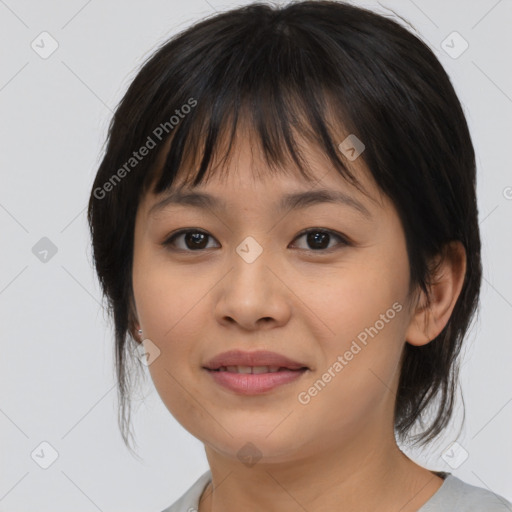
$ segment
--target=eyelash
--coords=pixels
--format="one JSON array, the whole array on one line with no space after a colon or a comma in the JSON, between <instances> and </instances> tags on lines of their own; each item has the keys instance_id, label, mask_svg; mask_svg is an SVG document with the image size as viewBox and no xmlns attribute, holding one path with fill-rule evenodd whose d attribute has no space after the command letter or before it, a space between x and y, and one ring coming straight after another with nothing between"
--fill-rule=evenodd
<instances>
[{"instance_id":1,"label":"eyelash","mask_svg":"<svg viewBox=\"0 0 512 512\"><path fill-rule=\"evenodd\" d=\"M199 229L182 229L170 235L162 244L164 247L181 252L199 253L204 251L207 249L199 249L195 250L185 249L177 249L172 247L176 239L180 236L190 233L206 235L208 237L213 238L211 235L204 231ZM340 242L341 247L349 246L353 244L344 236L334 231L322 228L308 228L297 235L294 240L302 237L310 233L320 233L329 235L337 238ZM329 254L334 251L340 249L336 246L328 249L300 249L298 250L319 254Z\"/></svg>"}]
</instances>

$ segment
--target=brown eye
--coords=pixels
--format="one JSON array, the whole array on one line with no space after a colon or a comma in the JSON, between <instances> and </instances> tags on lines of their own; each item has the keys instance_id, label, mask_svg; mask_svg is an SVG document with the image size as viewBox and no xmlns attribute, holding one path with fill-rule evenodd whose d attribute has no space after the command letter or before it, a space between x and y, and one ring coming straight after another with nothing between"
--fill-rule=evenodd
<instances>
[{"instance_id":1,"label":"brown eye","mask_svg":"<svg viewBox=\"0 0 512 512\"><path fill-rule=\"evenodd\" d=\"M325 252L329 252L334 248L335 250L336 245L329 247L329 245L334 239L339 241L338 245L347 246L349 243L346 238L330 230L328 230L313 228L302 232L296 239L305 238L307 246L304 250Z\"/></svg>"},{"instance_id":2,"label":"brown eye","mask_svg":"<svg viewBox=\"0 0 512 512\"><path fill-rule=\"evenodd\" d=\"M208 239L213 237L203 231L195 230L181 230L170 237L163 242L163 246L170 246L177 249L177 250L192 251L202 250L208 248L207 245ZM181 246L177 246L176 241L180 239L183 241Z\"/></svg>"},{"instance_id":3,"label":"brown eye","mask_svg":"<svg viewBox=\"0 0 512 512\"><path fill-rule=\"evenodd\" d=\"M307 247L298 249L313 252L324 253L328 253L340 247L337 246L347 246L351 244L344 236L330 230L316 228L312 228L302 232L295 240L302 238L306 240ZM195 229L184 229L173 234L164 241L162 245L178 251L189 252L196 252L213 247L208 245L208 240L215 240L211 235L201 230Z\"/></svg>"}]
</instances>

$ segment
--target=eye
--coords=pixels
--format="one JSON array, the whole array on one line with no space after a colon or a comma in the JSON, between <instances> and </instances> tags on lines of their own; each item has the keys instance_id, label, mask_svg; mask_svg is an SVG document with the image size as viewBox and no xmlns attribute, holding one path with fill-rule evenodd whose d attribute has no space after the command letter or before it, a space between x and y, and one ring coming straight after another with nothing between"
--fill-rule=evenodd
<instances>
[{"instance_id":1,"label":"eye","mask_svg":"<svg viewBox=\"0 0 512 512\"><path fill-rule=\"evenodd\" d=\"M212 236L200 230L194 229L188 229L186 230L181 230L166 239L163 243L164 246L170 246L179 250L188 251L194 251L201 250L208 248L206 241ZM176 247L176 240L181 238L186 246Z\"/></svg>"},{"instance_id":2,"label":"eye","mask_svg":"<svg viewBox=\"0 0 512 512\"><path fill-rule=\"evenodd\" d=\"M163 246L187 252L196 251L200 251L208 248L208 239L213 239L213 237L204 231L196 229L183 229L173 234L162 243ZM347 246L351 243L343 236L333 231L319 228L311 228L304 231L297 236L295 240L305 237L307 243L312 248L298 248L301 250L307 250L317 252L330 252L337 247L328 247L331 241L336 238L339 242L338 245ZM181 246L177 243L178 239L182 241Z\"/></svg>"},{"instance_id":3,"label":"eye","mask_svg":"<svg viewBox=\"0 0 512 512\"><path fill-rule=\"evenodd\" d=\"M331 252L337 247L328 247L329 244L334 238L340 241L342 246L346 246L350 245L349 241L343 236L330 230L318 228L311 228L304 231L297 236L295 240L305 237L306 243L312 248L307 248L303 249L318 252Z\"/></svg>"}]
</instances>

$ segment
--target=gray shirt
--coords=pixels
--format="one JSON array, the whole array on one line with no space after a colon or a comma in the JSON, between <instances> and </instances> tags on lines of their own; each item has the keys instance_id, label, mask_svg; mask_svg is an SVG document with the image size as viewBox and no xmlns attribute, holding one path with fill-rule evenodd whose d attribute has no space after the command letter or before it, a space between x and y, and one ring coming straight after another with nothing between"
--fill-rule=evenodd
<instances>
[{"instance_id":1,"label":"gray shirt","mask_svg":"<svg viewBox=\"0 0 512 512\"><path fill-rule=\"evenodd\" d=\"M470 485L461 480L450 473L442 472L436 472L445 481L436 492L417 512L512 512L512 504L501 496L483 488ZM198 478L194 484L172 505L161 512L197 512L201 495L211 480L211 471L208 470Z\"/></svg>"}]
</instances>

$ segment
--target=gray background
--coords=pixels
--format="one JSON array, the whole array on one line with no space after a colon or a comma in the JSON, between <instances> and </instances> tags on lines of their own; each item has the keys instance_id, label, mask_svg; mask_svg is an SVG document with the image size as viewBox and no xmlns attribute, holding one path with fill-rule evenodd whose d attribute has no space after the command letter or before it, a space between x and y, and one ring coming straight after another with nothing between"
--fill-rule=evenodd
<instances>
[{"instance_id":1,"label":"gray background","mask_svg":"<svg viewBox=\"0 0 512 512\"><path fill-rule=\"evenodd\" d=\"M133 418L142 460L138 462L124 447L115 422L117 402L112 357L112 334L92 268L85 209L111 114L143 60L165 39L204 16L249 2L222 3L211 0L123 2L119 0L28 1L0 0L0 141L0 231L1 235L0 306L3 356L0 360L0 511L158 511L177 499L207 467L202 444L186 432L164 408L149 378L139 393L140 401ZM512 178L509 161L512 111L511 37L512 7L510 0L451 1L389 0L357 3L393 17L392 9L411 22L445 66L464 105L477 153L480 224L483 243L484 275L480 315L465 343L462 385L466 406L466 424L459 436L461 408L444 437L426 450L406 453L430 469L449 471L469 483L492 490L512 501L512 413L511 344L512 288L511 256ZM51 49L52 38L40 34L46 30L59 45L55 52L43 59L40 54ZM46 470L39 466L51 462L52 449L40 443L48 442L59 456ZM451 33L457 31L470 46L460 56L464 41Z\"/></svg>"}]
</instances>

